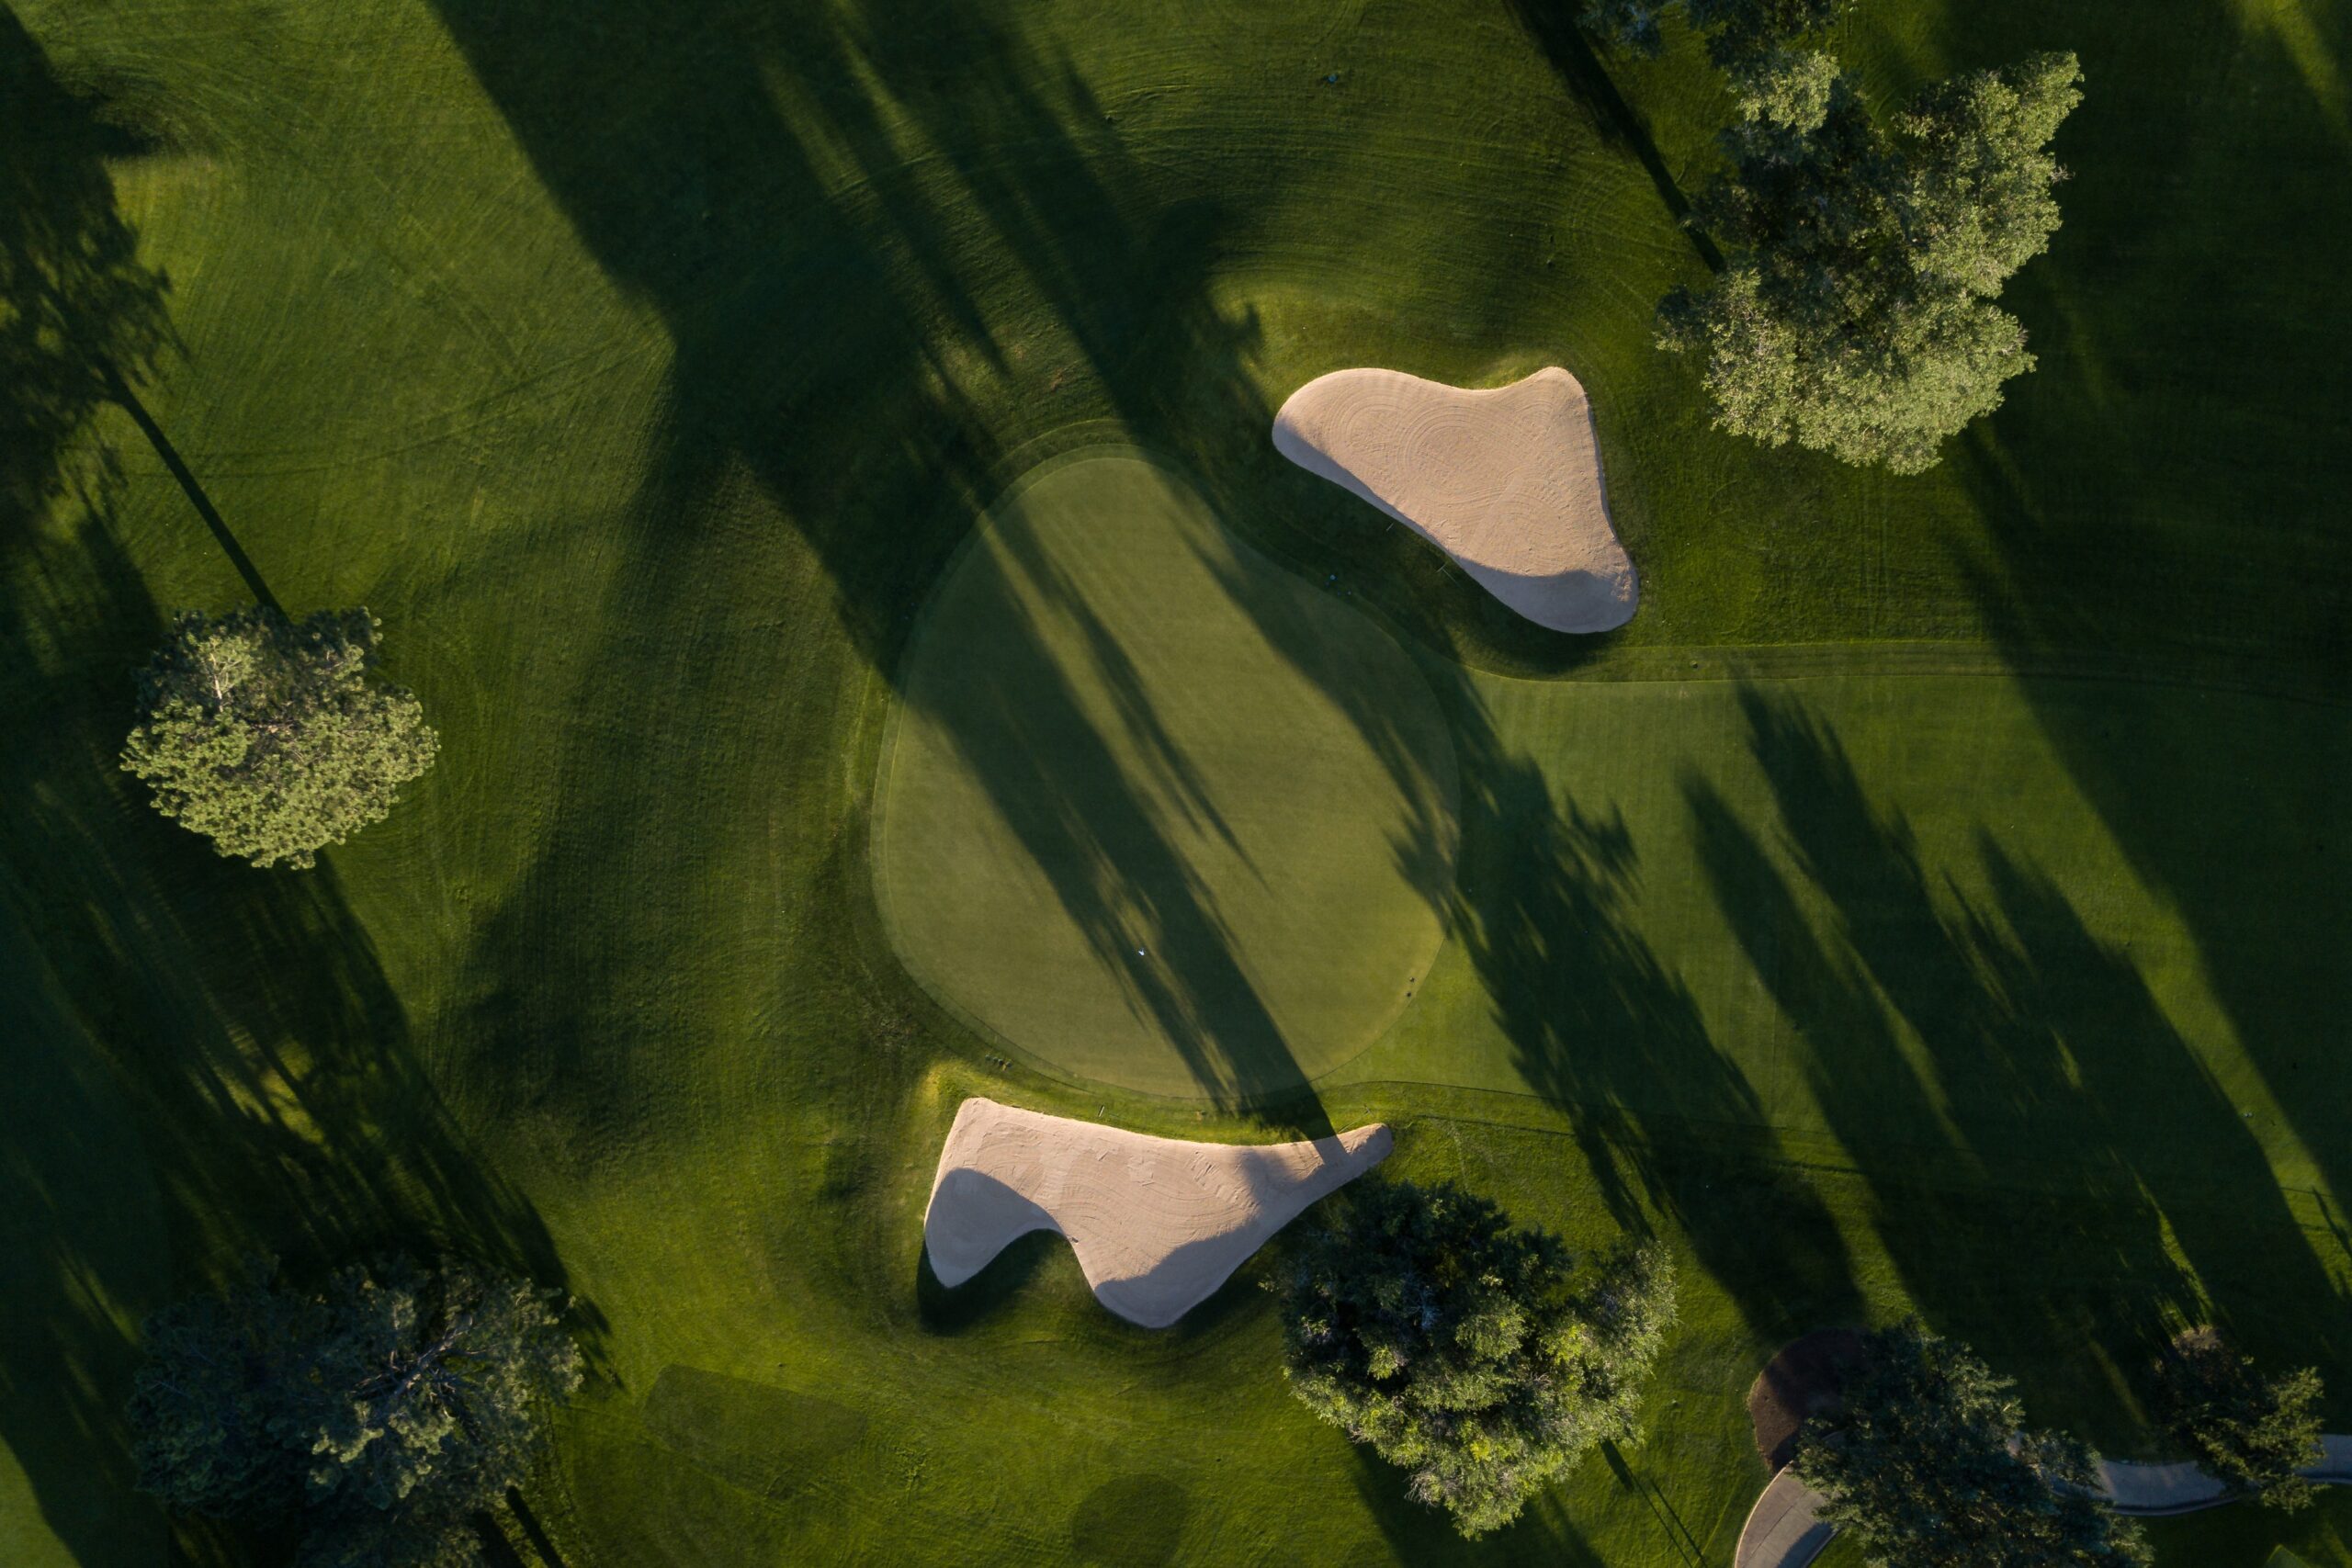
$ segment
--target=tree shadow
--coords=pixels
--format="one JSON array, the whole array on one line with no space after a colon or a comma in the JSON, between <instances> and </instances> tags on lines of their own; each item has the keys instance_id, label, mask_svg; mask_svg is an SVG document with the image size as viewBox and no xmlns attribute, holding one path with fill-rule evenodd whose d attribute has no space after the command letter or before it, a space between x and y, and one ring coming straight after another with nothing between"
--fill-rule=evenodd
<instances>
[{"instance_id":1,"label":"tree shadow","mask_svg":"<svg viewBox=\"0 0 2352 1568\"><path fill-rule=\"evenodd\" d=\"M2025 674L2091 653L2122 677L2094 695L2065 681L2022 682L2050 742L2143 881L2179 910L2232 1031L2328 1190L2352 1191L2352 1148L2333 1109L2352 1088L2332 1043L2352 994L2339 962L2349 916L2335 860L2345 840L2337 714L2275 707L2269 722L2301 743L2267 747L2258 779L2229 754L2241 717L2213 694L2235 683L2335 707L2352 650L2352 558L2343 549L2344 408L2352 403L2352 321L2335 309L2352 142L2345 139L2342 67L2352 43L2342 11L2284 4L2183 15L2180 28L2150 28L2100 7L2069 19L2091 90L2064 130L2066 227L2010 291L2041 362L1996 417L1974 425L1951 460L1982 519L1983 543L1956 553L1987 634ZM2017 7L2016 21L2035 33L2047 25L2038 7ZM2219 266L2242 286L2214 288Z\"/></svg>"},{"instance_id":2,"label":"tree shadow","mask_svg":"<svg viewBox=\"0 0 2352 1568\"><path fill-rule=\"evenodd\" d=\"M68 451L103 403L128 412L259 603L283 610L195 476L137 394L166 350L177 346L168 312L169 278L139 260L137 234L119 210L108 164L159 152L158 144L100 97L73 90L59 79L40 46L5 5L0 5L0 543L16 542L34 529L52 501L118 479L120 461L108 446L90 445L69 461Z\"/></svg>"},{"instance_id":3,"label":"tree shadow","mask_svg":"<svg viewBox=\"0 0 2352 1568\"><path fill-rule=\"evenodd\" d=\"M2177 911L2234 1039L2329 1191L2352 1191L2352 1144L2330 1109L2352 1085L2339 1056L2325 1047L2352 1000L2352 983L2335 958L2352 931L2338 861L2352 835L2340 786L2347 742L2338 690L2352 637L2336 587L2291 558L2277 570L2300 586L2281 599L2278 637L2270 648L2234 646L2191 625L2136 642L2098 665L2076 651L2102 637L2090 614L2065 595L2020 592L2014 585L2041 550L2022 535L2070 526L2041 495L2024 456L1996 433L1973 440L1966 470L1997 524L2004 558L1980 560L1970 571L1990 631L2014 667L2046 739L2139 877ZM2091 682L2035 673L2086 664L2110 678ZM2185 492L2165 505L2195 513L2204 502ZM2246 539L2228 547L2256 555L2266 541Z\"/></svg>"},{"instance_id":4,"label":"tree shadow","mask_svg":"<svg viewBox=\"0 0 2352 1568\"><path fill-rule=\"evenodd\" d=\"M1719 249L1694 220L1692 207L1660 152L1646 124L1623 96L1580 24L1578 5L1559 0L1510 0L1510 11L1551 64L1562 83L1585 107L1603 140L1623 146L1636 159L1699 259L1713 272L1722 272L1726 263Z\"/></svg>"},{"instance_id":5,"label":"tree shadow","mask_svg":"<svg viewBox=\"0 0 2352 1568\"><path fill-rule=\"evenodd\" d=\"M1538 761L1511 751L1466 678L1450 694L1463 782L1463 846L1455 897L1455 930L1487 991L1523 1080L1543 1098L1576 1110L1576 1136L1613 1219L1629 1231L1648 1232L1652 1209L1680 1227L1702 1269L1732 1297L1753 1333L1772 1343L1821 1321L1850 1321L1861 1309L1850 1259L1826 1205L1781 1149L1746 1074L1713 1041L1688 987L1641 935L1636 916L1641 859L1620 814L1557 796Z\"/></svg>"},{"instance_id":6,"label":"tree shadow","mask_svg":"<svg viewBox=\"0 0 2352 1568\"><path fill-rule=\"evenodd\" d=\"M182 457L126 380L109 365L105 371L110 398L127 412L147 440L257 602L282 615L286 613Z\"/></svg>"},{"instance_id":7,"label":"tree shadow","mask_svg":"<svg viewBox=\"0 0 2352 1568\"><path fill-rule=\"evenodd\" d=\"M543 1568L567 1568L564 1561L520 1488L509 1486L504 1499L510 1511Z\"/></svg>"},{"instance_id":8,"label":"tree shadow","mask_svg":"<svg viewBox=\"0 0 2352 1568\"><path fill-rule=\"evenodd\" d=\"M171 341L165 275L140 262L136 235L118 209L107 163L152 151L138 131L109 118L106 104L70 90L57 79L43 51L6 6L0 4L0 544L16 547L67 484L61 456L102 404L113 400L118 377L138 381Z\"/></svg>"},{"instance_id":9,"label":"tree shadow","mask_svg":"<svg viewBox=\"0 0 2352 1568\"><path fill-rule=\"evenodd\" d=\"M84 1562L145 1560L164 1527L128 1493L133 1478L119 1413L135 1361L139 1320L174 1295L212 1284L258 1250L306 1270L379 1248L451 1249L561 1288L566 1279L551 1241L526 1201L483 1168L423 1071L404 1013L328 864L300 876L254 872L158 816L115 761L130 713L130 668L163 632L159 615L100 506L11 560L0 601L0 668L6 668L10 743L0 750L0 783L11 803L0 837L0 985L18 1010L1 1051L16 1081L40 1092L0 1097L0 1163L14 1199L0 1240L0 1437L29 1475L48 1524ZM200 1559L235 1551L191 1529L182 1549ZM578 1320L593 1354L601 1322L584 1304Z\"/></svg>"},{"instance_id":10,"label":"tree shadow","mask_svg":"<svg viewBox=\"0 0 2352 1568\"><path fill-rule=\"evenodd\" d=\"M881 6L742 8L706 0L655 6L648 0L436 0L436 10L586 248L617 285L659 314L675 347L657 462L625 512L622 566L588 670L604 723L567 743L555 767L558 828L481 937L469 1091L530 1128L560 1156L591 1162L655 1120L685 1079L676 1064L708 1043L643 934L695 923L649 918L640 900L693 897L695 861L728 840L723 771L792 721L791 703L828 701L816 675L719 747L680 732L681 718L764 669L773 602L711 602L711 581L763 584L798 603L816 581L866 665L900 682L913 608L1044 434L1107 412L1125 435L1182 453L1204 397L1226 402L1210 423L1265 429L1241 364L1255 328L1220 310L1206 287L1233 219L1215 198L1154 209L1120 139L1067 62L1043 54L1009 19L967 0L927 6L919 30ZM1035 679L1021 701L1072 743L1058 759L1002 743L1001 711L934 714L1105 958L1146 945L1183 961L1142 983L1137 1000L1187 1052L1204 1096L1311 1135L1330 1130L1278 1028L1250 990L1210 902L1186 885L1181 855L1136 789L1092 792L1087 819L1075 814L1057 769L1102 765L1116 748L1077 706L1050 647L1006 592L1005 664ZM1142 942L1102 890L1102 846L1111 842L1159 897ZM1008 384L1023 389L1035 424L991 427L974 398ZM872 975L799 975L801 985L863 994ZM650 853L688 863L650 893L639 872ZM827 895L862 900L854 847ZM1214 1033L1200 1025L1211 992L1229 1002ZM690 659L671 638L689 626L697 643ZM766 532L733 521L747 509L773 523Z\"/></svg>"},{"instance_id":11,"label":"tree shadow","mask_svg":"<svg viewBox=\"0 0 2352 1568\"><path fill-rule=\"evenodd\" d=\"M1692 777L1684 786L1708 878L1727 922L1800 1041L1814 1097L1871 1195L1877 1230L1912 1299L1929 1320L2009 1365L2049 1364L2054 1347L2081 1366L2064 1397L2109 1432L2137 1429L2132 1404L2154 1353L2184 1319L2268 1319L2273 1300L2329 1301L2336 1297L2245 1122L2158 1007L2128 955L2092 934L2062 890L1981 830L1976 844L1990 902L1974 901L1949 877L1933 878L1903 817L1875 807L1838 738L1802 702L1751 689L1742 694L1750 747L1775 802L1777 855L1710 784Z\"/></svg>"}]
</instances>

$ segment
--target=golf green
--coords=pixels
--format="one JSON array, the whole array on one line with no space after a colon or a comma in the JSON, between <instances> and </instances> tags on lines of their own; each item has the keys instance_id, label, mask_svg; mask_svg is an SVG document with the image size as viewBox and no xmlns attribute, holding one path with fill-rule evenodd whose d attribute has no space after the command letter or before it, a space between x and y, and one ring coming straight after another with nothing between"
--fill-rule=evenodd
<instances>
[{"instance_id":1,"label":"golf green","mask_svg":"<svg viewBox=\"0 0 2352 1568\"><path fill-rule=\"evenodd\" d=\"M1076 452L1030 474L991 513L924 613L883 765L876 874L885 919L906 965L942 1002L1014 1048L1066 1074L1156 1094L1255 1098L1312 1080L1370 1044L1405 1006L1441 943L1457 829L1453 753L1435 696L1410 658L1371 621L1232 538L1182 477L1124 447Z\"/></svg>"}]
</instances>

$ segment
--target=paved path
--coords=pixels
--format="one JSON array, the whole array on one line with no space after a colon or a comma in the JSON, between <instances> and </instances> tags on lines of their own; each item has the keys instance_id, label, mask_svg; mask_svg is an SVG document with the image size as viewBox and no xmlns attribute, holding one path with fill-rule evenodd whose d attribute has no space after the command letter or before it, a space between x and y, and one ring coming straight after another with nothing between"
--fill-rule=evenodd
<instances>
[{"instance_id":1,"label":"paved path","mask_svg":"<svg viewBox=\"0 0 2352 1568\"><path fill-rule=\"evenodd\" d=\"M1752 1510L1736 1550L1735 1568L1804 1568L1824 1551L1835 1529L1816 1517L1820 1497L1785 1468L1775 1475ZM2099 1463L2103 1489L2120 1513L2144 1516L2180 1514L2219 1506L2233 1499L2221 1483L2188 1461L2152 1463L2102 1459ZM2324 1460L2300 1472L2316 1483L2352 1485L2352 1435L2329 1434L2323 1437Z\"/></svg>"}]
</instances>

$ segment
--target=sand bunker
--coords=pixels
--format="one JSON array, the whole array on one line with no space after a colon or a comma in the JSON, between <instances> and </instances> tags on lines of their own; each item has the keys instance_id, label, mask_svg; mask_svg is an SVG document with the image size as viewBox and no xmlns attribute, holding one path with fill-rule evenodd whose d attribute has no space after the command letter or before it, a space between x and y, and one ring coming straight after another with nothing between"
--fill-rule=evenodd
<instances>
[{"instance_id":1,"label":"sand bunker","mask_svg":"<svg viewBox=\"0 0 2352 1568\"><path fill-rule=\"evenodd\" d=\"M1065 1235L1098 1300L1113 1313L1148 1327L1166 1327L1210 1295L1273 1234L1309 1205L1382 1160L1393 1145L1389 1129L1377 1123L1318 1140L1271 1145L1218 1145L1155 1137L972 1099L963 1102L944 1144L923 1225L933 1272L951 1288L971 1278L1014 1238L1042 1228Z\"/></svg>"},{"instance_id":2,"label":"sand bunker","mask_svg":"<svg viewBox=\"0 0 2352 1568\"><path fill-rule=\"evenodd\" d=\"M1385 369L1351 368L1327 374L1295 391L1275 417L1273 444L1290 460L1354 492L1431 540L1512 611L1549 629L1584 634L1612 629L1632 618L1638 598L1636 574L1609 520L1589 401L1580 384L1564 369L1551 367L1507 388L1467 390Z\"/></svg>"}]
</instances>

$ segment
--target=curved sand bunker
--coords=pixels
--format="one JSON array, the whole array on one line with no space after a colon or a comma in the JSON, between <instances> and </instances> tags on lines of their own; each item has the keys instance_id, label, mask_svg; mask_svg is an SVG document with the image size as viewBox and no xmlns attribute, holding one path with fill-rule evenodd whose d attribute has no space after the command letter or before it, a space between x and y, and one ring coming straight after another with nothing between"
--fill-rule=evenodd
<instances>
[{"instance_id":1,"label":"curved sand bunker","mask_svg":"<svg viewBox=\"0 0 2352 1568\"><path fill-rule=\"evenodd\" d=\"M1639 593L1634 568L1610 525L1588 398L1577 378L1555 366L1500 389L1462 389L1383 368L1351 368L1322 376L1291 394L1275 419L1272 440L1283 457L1359 495L1436 544L1508 607L1534 623L1562 632L1592 633L1622 626L1634 613Z\"/></svg>"},{"instance_id":2,"label":"curved sand bunker","mask_svg":"<svg viewBox=\"0 0 2352 1568\"><path fill-rule=\"evenodd\" d=\"M925 1246L934 1274L950 1288L970 1279L1014 1238L1043 1228L1066 1236L1097 1300L1114 1314L1148 1327L1168 1326L1215 1292L1263 1242L1310 1204L1380 1162L1393 1146L1389 1129L1377 1123L1318 1140L1271 1145L1218 1145L1156 1137L1005 1106L978 1097L963 1102L944 1146L924 1222Z\"/></svg>"}]
</instances>

